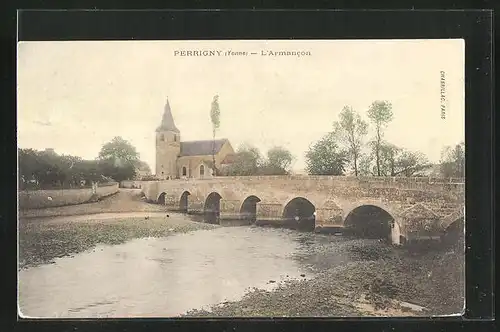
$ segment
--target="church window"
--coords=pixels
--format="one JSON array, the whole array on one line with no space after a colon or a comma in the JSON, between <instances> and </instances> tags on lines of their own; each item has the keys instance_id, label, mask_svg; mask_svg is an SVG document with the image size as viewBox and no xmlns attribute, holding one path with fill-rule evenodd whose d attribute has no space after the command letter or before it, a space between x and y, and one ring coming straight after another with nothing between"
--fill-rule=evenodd
<instances>
[{"instance_id":1,"label":"church window","mask_svg":"<svg viewBox=\"0 0 500 332\"><path fill-rule=\"evenodd\" d=\"M174 134L174 142L178 141L177 140L177 135Z\"/></svg>"},{"instance_id":2,"label":"church window","mask_svg":"<svg viewBox=\"0 0 500 332\"><path fill-rule=\"evenodd\" d=\"M183 167L182 170L182 175L185 176L187 175L187 171L186 167Z\"/></svg>"},{"instance_id":3,"label":"church window","mask_svg":"<svg viewBox=\"0 0 500 332\"><path fill-rule=\"evenodd\" d=\"M204 165L201 165L200 168L200 176L204 176L204 172L205 170Z\"/></svg>"},{"instance_id":4,"label":"church window","mask_svg":"<svg viewBox=\"0 0 500 332\"><path fill-rule=\"evenodd\" d=\"M165 134L161 134L160 137L160 141L164 141L165 140L164 135Z\"/></svg>"}]
</instances>

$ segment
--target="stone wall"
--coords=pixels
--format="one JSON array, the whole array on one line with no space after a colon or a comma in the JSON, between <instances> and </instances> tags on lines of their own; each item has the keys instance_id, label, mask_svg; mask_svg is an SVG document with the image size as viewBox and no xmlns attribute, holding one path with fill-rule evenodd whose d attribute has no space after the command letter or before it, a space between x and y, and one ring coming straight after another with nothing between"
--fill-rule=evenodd
<instances>
[{"instance_id":1,"label":"stone wall","mask_svg":"<svg viewBox=\"0 0 500 332\"><path fill-rule=\"evenodd\" d=\"M32 209L71 205L86 203L92 198L93 194L92 188L84 188L80 189L70 189L48 190L22 191L18 192L19 202L19 209ZM118 183L113 183L111 184L105 184L97 187L96 194L98 198L106 197L115 193L118 191Z\"/></svg>"},{"instance_id":2,"label":"stone wall","mask_svg":"<svg viewBox=\"0 0 500 332\"><path fill-rule=\"evenodd\" d=\"M187 213L202 213L208 197L213 193L220 194L220 218L240 219L246 215L242 209L244 201L251 196L257 197L259 201L255 204L257 220L279 224L286 219L284 215L287 205L297 198L308 201L315 208L315 227L342 227L349 214L360 206L375 206L387 212L394 220L392 239L397 244L401 236L406 238L411 229L425 230L421 222L431 220L436 227L441 229L453 222L452 216L463 209L465 197L465 185L463 179L455 179L383 177L307 176L241 176L239 177L217 177L210 179L183 179L167 181L143 182L143 192L150 201L157 202L160 195L165 204L174 209L179 208L182 195L187 194Z\"/></svg>"},{"instance_id":3,"label":"stone wall","mask_svg":"<svg viewBox=\"0 0 500 332\"><path fill-rule=\"evenodd\" d=\"M269 219L280 218L286 205L293 199L297 197L305 198L314 205L317 213L316 220L319 225L336 225L342 222L352 210L363 205L374 205L384 210L397 219L399 215L416 204L421 203L442 218L459 209L464 203L464 187L463 179L452 179L385 177L372 177L368 178L335 176L242 176L238 177L218 177L210 179L185 179L166 181L148 182L143 184L143 192L150 201L157 201L160 194L171 198L172 204L179 205L181 195L185 192L189 192L188 205L188 210L194 209L199 204L202 208L208 195L212 192L216 192L222 196L222 207L226 206L224 202L239 202L240 206L247 197L254 195L260 199L258 211L259 217ZM231 211L223 211L231 215Z\"/></svg>"},{"instance_id":4,"label":"stone wall","mask_svg":"<svg viewBox=\"0 0 500 332\"><path fill-rule=\"evenodd\" d=\"M189 190L191 194L206 196L210 190L219 190L225 200L244 199L246 195L253 194L259 196L264 202L271 199L273 204L276 200L283 203L294 195L299 196L305 196L310 200L316 200L315 206L323 205L323 201L326 197L345 198L351 200L356 199L375 198L405 204L411 204L424 201L432 204L463 201L465 187L462 179L405 178L396 177L392 178L368 178L321 176L250 176L246 177L220 177L209 179L186 179L170 181L161 181L154 183L144 183L144 191L148 199L157 200L158 196L162 191L171 194L181 195L184 190Z\"/></svg>"},{"instance_id":5,"label":"stone wall","mask_svg":"<svg viewBox=\"0 0 500 332\"><path fill-rule=\"evenodd\" d=\"M136 180L125 180L120 182L120 187L123 188L142 188L142 182L144 181Z\"/></svg>"}]
</instances>

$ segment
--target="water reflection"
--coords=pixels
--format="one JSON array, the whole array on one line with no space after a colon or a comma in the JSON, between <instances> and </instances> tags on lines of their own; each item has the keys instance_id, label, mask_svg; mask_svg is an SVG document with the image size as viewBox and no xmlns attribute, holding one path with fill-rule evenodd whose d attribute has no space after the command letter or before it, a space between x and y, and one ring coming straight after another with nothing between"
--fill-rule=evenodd
<instances>
[{"instance_id":1,"label":"water reflection","mask_svg":"<svg viewBox=\"0 0 500 332\"><path fill-rule=\"evenodd\" d=\"M302 234L286 230L249 227L225 227L212 230L200 231L163 238L137 239L122 245L110 246L99 246L87 252L74 256L57 259L55 263L19 271L19 298L22 315L32 317L70 317L75 318L92 317L162 317L179 315L191 309L206 308L213 304L239 299L251 287L270 289L278 284L268 282L284 280L288 277L297 278L306 273L306 266L295 260L297 253L303 252L310 243L311 239L301 243L298 239Z\"/></svg>"}]
</instances>

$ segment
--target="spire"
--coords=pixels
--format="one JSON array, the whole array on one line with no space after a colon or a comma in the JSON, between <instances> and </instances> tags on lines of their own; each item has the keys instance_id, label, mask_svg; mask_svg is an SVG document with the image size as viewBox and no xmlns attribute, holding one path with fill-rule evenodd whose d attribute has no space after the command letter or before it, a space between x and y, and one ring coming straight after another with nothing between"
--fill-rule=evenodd
<instances>
[{"instance_id":1,"label":"spire","mask_svg":"<svg viewBox=\"0 0 500 332\"><path fill-rule=\"evenodd\" d=\"M170 105L167 96L167 101L165 106L161 124L156 130L157 131L171 131L175 132L180 133L179 129L176 127L173 118L171 111Z\"/></svg>"}]
</instances>

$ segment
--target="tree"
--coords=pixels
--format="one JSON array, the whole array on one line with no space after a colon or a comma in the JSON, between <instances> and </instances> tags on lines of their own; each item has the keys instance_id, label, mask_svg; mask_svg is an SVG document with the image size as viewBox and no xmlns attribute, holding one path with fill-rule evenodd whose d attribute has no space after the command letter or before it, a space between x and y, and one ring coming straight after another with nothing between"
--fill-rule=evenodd
<instances>
[{"instance_id":1,"label":"tree","mask_svg":"<svg viewBox=\"0 0 500 332\"><path fill-rule=\"evenodd\" d=\"M151 174L151 169L149 165L146 162L142 161L139 160L137 163L136 168L139 170L144 172L148 174Z\"/></svg>"},{"instance_id":2,"label":"tree","mask_svg":"<svg viewBox=\"0 0 500 332\"><path fill-rule=\"evenodd\" d=\"M433 166L432 165L424 154L420 152L414 152L403 149L400 154L396 166L398 170L393 176L401 175L409 177L412 176L422 176L421 172Z\"/></svg>"},{"instance_id":3,"label":"tree","mask_svg":"<svg viewBox=\"0 0 500 332\"><path fill-rule=\"evenodd\" d=\"M137 163L139 160L139 155L134 146L132 145L121 137L115 137L109 142L103 145L99 153L99 160L105 160L112 159L116 165L130 163Z\"/></svg>"},{"instance_id":4,"label":"tree","mask_svg":"<svg viewBox=\"0 0 500 332\"><path fill-rule=\"evenodd\" d=\"M219 129L220 125L220 109L218 100L219 96L215 95L212 102L211 106L210 115L212 125L213 135L213 144L212 155L213 159L212 162L212 166L214 173L214 175L217 175L217 170L215 158L215 141L216 131Z\"/></svg>"},{"instance_id":5,"label":"tree","mask_svg":"<svg viewBox=\"0 0 500 332\"><path fill-rule=\"evenodd\" d=\"M63 155L59 157L62 170L64 176L62 181L68 183L70 187L76 186L80 186L80 182L84 177L84 173L80 172L79 166L82 162L82 158L74 156L68 155Z\"/></svg>"},{"instance_id":6,"label":"tree","mask_svg":"<svg viewBox=\"0 0 500 332\"><path fill-rule=\"evenodd\" d=\"M375 167L375 171L378 176L395 176L396 170L397 161L398 157L402 150L402 149L398 147L393 144L385 142L381 142L379 149L379 165L378 169L376 164ZM374 155L376 161L376 151ZM376 146L375 144L372 146Z\"/></svg>"},{"instance_id":7,"label":"tree","mask_svg":"<svg viewBox=\"0 0 500 332\"><path fill-rule=\"evenodd\" d=\"M260 152L257 148L247 144L242 144L238 149L235 155L233 163L226 169L225 173L230 176L242 176L257 175L262 164L262 158Z\"/></svg>"},{"instance_id":8,"label":"tree","mask_svg":"<svg viewBox=\"0 0 500 332\"><path fill-rule=\"evenodd\" d=\"M123 164L116 164L113 160L109 159L99 160L99 168L103 176L111 178L115 181L120 182L124 180L128 180L133 179L136 175L136 169L133 164L129 163Z\"/></svg>"},{"instance_id":9,"label":"tree","mask_svg":"<svg viewBox=\"0 0 500 332\"><path fill-rule=\"evenodd\" d=\"M387 101L374 101L371 105L368 111L368 116L372 123L374 124L376 133L375 137L373 141L373 146L375 153L376 167L378 176L381 176L380 161L381 148L383 141L383 131L389 122L393 120L392 104Z\"/></svg>"},{"instance_id":10,"label":"tree","mask_svg":"<svg viewBox=\"0 0 500 332\"><path fill-rule=\"evenodd\" d=\"M114 137L111 141L103 145L99 154L99 164L101 171L104 176L110 177L119 182L120 181L131 179L135 177L136 173L136 166L139 161L139 155L134 146L133 146L127 141L120 137Z\"/></svg>"},{"instance_id":11,"label":"tree","mask_svg":"<svg viewBox=\"0 0 500 332\"><path fill-rule=\"evenodd\" d=\"M18 149L18 169L20 180L19 185L23 184L33 180L38 182L38 178L37 176L40 169L39 158L36 150L30 149Z\"/></svg>"},{"instance_id":12,"label":"tree","mask_svg":"<svg viewBox=\"0 0 500 332\"><path fill-rule=\"evenodd\" d=\"M264 163L261 168L260 173L264 175L285 175L289 174L290 168L293 158L291 152L282 147L277 146L270 149L267 153L267 159Z\"/></svg>"},{"instance_id":13,"label":"tree","mask_svg":"<svg viewBox=\"0 0 500 332\"><path fill-rule=\"evenodd\" d=\"M47 150L37 152L37 172L36 170L35 175L41 187L46 188L56 186L63 186L66 178L67 165L65 165L61 157L57 154L51 149L45 149Z\"/></svg>"},{"instance_id":14,"label":"tree","mask_svg":"<svg viewBox=\"0 0 500 332\"><path fill-rule=\"evenodd\" d=\"M358 176L358 162L360 157L363 144L363 139L367 132L368 124L362 119L358 113L354 111L351 107L345 106L342 110L339 116L341 120L334 123L334 132L347 152L355 172L355 176Z\"/></svg>"},{"instance_id":15,"label":"tree","mask_svg":"<svg viewBox=\"0 0 500 332\"><path fill-rule=\"evenodd\" d=\"M359 175L364 176L372 176L377 173L376 172L376 168L375 170L373 166L374 159L372 154L366 154L361 156L359 163Z\"/></svg>"},{"instance_id":16,"label":"tree","mask_svg":"<svg viewBox=\"0 0 500 332\"><path fill-rule=\"evenodd\" d=\"M381 172L381 176L406 176L408 177L420 175L423 170L425 170L431 166L426 156L420 152L413 152L403 148L398 147L393 144L383 143L380 150L381 152L381 160L380 158Z\"/></svg>"},{"instance_id":17,"label":"tree","mask_svg":"<svg viewBox=\"0 0 500 332\"><path fill-rule=\"evenodd\" d=\"M464 141L452 147L448 146L444 148L441 154L440 171L443 177L465 177L465 146Z\"/></svg>"},{"instance_id":18,"label":"tree","mask_svg":"<svg viewBox=\"0 0 500 332\"><path fill-rule=\"evenodd\" d=\"M79 174L79 179L84 181L88 184L93 182L97 182L102 180L103 172L102 168L98 160L82 160L72 168Z\"/></svg>"},{"instance_id":19,"label":"tree","mask_svg":"<svg viewBox=\"0 0 500 332\"><path fill-rule=\"evenodd\" d=\"M43 151L38 151L31 149L18 149L19 161L19 184L22 189L30 187L39 189L68 187L80 187L82 181L88 182L95 181L103 181L103 176L100 161L94 160L83 160L81 157L69 155L59 155L51 149L47 149Z\"/></svg>"},{"instance_id":20,"label":"tree","mask_svg":"<svg viewBox=\"0 0 500 332\"><path fill-rule=\"evenodd\" d=\"M362 157L360 163L360 174L367 176L371 175L371 176L380 174L380 176L418 176L422 175L422 171L426 170L432 166L425 155L420 152L414 152L383 141L380 147L379 169L377 168L375 151L368 155Z\"/></svg>"},{"instance_id":21,"label":"tree","mask_svg":"<svg viewBox=\"0 0 500 332\"><path fill-rule=\"evenodd\" d=\"M345 165L347 162L346 153L343 151L339 151L338 145L335 141L335 134L329 133L322 138L312 146L309 149L306 154L306 169L309 174L314 175L343 175L345 171Z\"/></svg>"}]
</instances>

